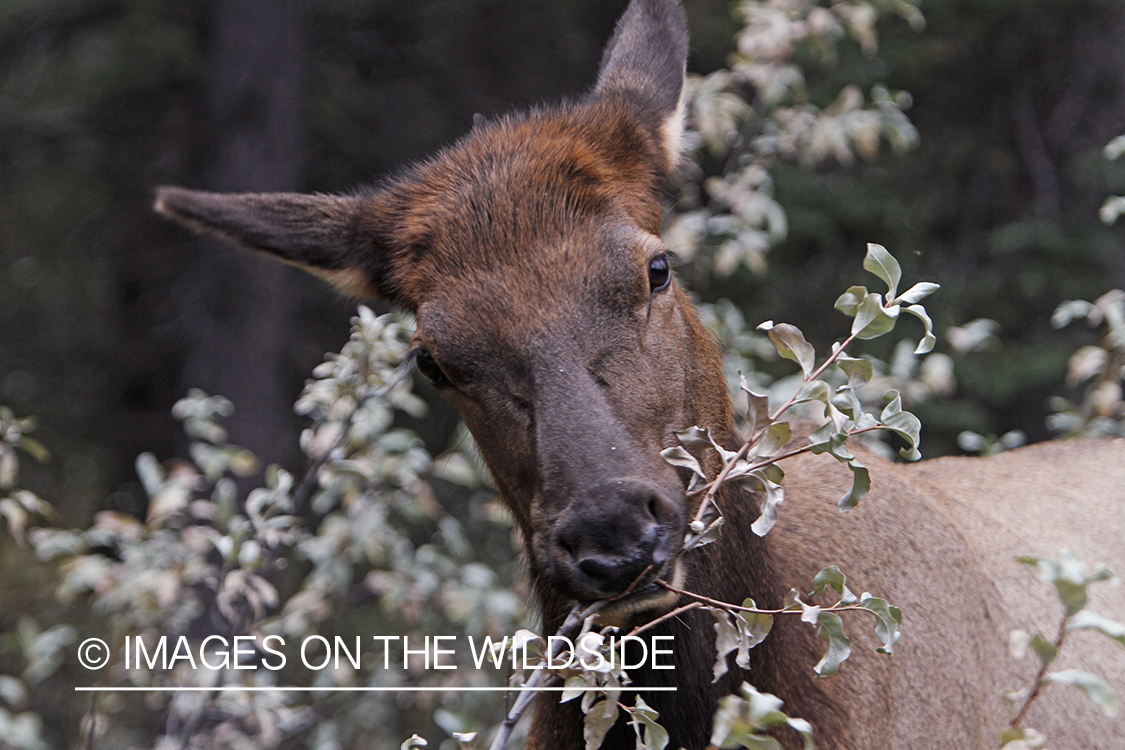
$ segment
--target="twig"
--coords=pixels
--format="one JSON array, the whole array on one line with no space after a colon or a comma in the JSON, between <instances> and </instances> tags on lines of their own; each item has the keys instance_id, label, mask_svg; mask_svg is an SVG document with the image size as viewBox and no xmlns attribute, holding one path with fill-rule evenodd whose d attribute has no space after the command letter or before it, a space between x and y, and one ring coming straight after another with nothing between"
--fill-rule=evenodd
<instances>
[{"instance_id":1,"label":"twig","mask_svg":"<svg viewBox=\"0 0 1125 750\"><path fill-rule=\"evenodd\" d=\"M795 456L810 452L813 446L808 445L771 457L749 467L746 473L758 470ZM726 481L726 477L720 474L716 479L688 493L689 497L705 492L710 493L713 489L717 489L718 485ZM882 424L863 428L850 430L847 434L848 438L871 432L886 429ZM737 456L731 462L732 466L737 460Z\"/></svg>"},{"instance_id":2,"label":"twig","mask_svg":"<svg viewBox=\"0 0 1125 750\"><path fill-rule=\"evenodd\" d=\"M677 608L659 617L633 629L628 635L635 636L661 623L674 618L688 611L706 606L703 602L695 601Z\"/></svg>"},{"instance_id":3,"label":"twig","mask_svg":"<svg viewBox=\"0 0 1125 750\"><path fill-rule=\"evenodd\" d=\"M1020 709L1009 725L1013 729L1020 726L1032 704L1039 696L1046 686L1044 679L1050 663L1042 665L1035 677L1034 686ZM1056 651L1060 650L1066 638L1066 628L1069 622L1070 617L1064 617L1061 621L1058 634L1054 643Z\"/></svg>"},{"instance_id":4,"label":"twig","mask_svg":"<svg viewBox=\"0 0 1125 750\"><path fill-rule=\"evenodd\" d=\"M94 750L94 746L97 730L97 703L99 694L96 690L91 693L91 701L89 714L90 718L86 728L85 750Z\"/></svg>"},{"instance_id":5,"label":"twig","mask_svg":"<svg viewBox=\"0 0 1125 750\"><path fill-rule=\"evenodd\" d=\"M688 496L706 493L693 520L700 521L708 505L715 503L715 497L719 489L727 480L735 467L764 436L769 426L773 424L797 402L800 387L789 399L770 416L767 425L746 440L732 458L726 462L714 480ZM712 606L728 610L774 615L788 613L799 613L800 609L763 610L726 603L677 588L658 578L654 582L669 591L695 600L633 629L629 635L637 635L688 611L708 606ZM595 602L584 609L577 603L555 635L567 637L581 626L582 622L605 604L629 595L651 570L650 565L622 592L611 599ZM490 750L502 750L519 718L535 696L535 690L524 689L508 712L490 746ZM818 378L844 351L858 336L853 333L817 368L803 380L801 387ZM811 446L805 446L763 460L748 469L754 471L811 450ZM523 684L523 688L535 688L542 681L545 670L537 670ZM556 638L552 643L545 660L550 663L562 647L562 638ZM859 606L835 605L821 611L838 612L863 610ZM681 554L691 549L706 532L685 542ZM881 428L869 427L848 432L850 437Z\"/></svg>"},{"instance_id":6,"label":"twig","mask_svg":"<svg viewBox=\"0 0 1125 750\"><path fill-rule=\"evenodd\" d=\"M716 494L738 462L746 457L749 452L762 438L768 430L782 415L796 404L798 395L807 384L820 377L827 368L837 361L840 355L856 340L858 333L853 333L848 336L826 359L820 366L803 379L801 386L777 409L769 417L766 426L756 432L746 440L733 457L728 461L715 479L704 487L696 490L696 494L706 490L706 494L692 521L701 521L708 504L714 504L718 507L714 500ZM774 463L778 461L810 450L807 446L786 454L762 461L750 469L756 470ZM877 428L870 428L848 434L850 436Z\"/></svg>"},{"instance_id":7,"label":"twig","mask_svg":"<svg viewBox=\"0 0 1125 750\"><path fill-rule=\"evenodd\" d=\"M529 689L522 690L499 728L490 746L490 750L503 750L506 743L517 721L536 695L534 688L538 686L545 671L540 669L535 671L522 686ZM568 638L581 627L586 618L598 611L607 602L599 601L588 605L575 604L568 616L556 634ZM552 641L546 657L549 664L562 648L562 638Z\"/></svg>"},{"instance_id":8,"label":"twig","mask_svg":"<svg viewBox=\"0 0 1125 750\"><path fill-rule=\"evenodd\" d=\"M730 611L738 611L756 614L778 615L785 614L802 614L802 609L791 607L776 609L763 609L732 604L674 587L663 581L657 581L657 584L672 592L695 600L701 606L709 605ZM819 608L821 612L833 612L869 611L857 605L842 605L838 604Z\"/></svg>"},{"instance_id":9,"label":"twig","mask_svg":"<svg viewBox=\"0 0 1125 750\"><path fill-rule=\"evenodd\" d=\"M217 689L207 694L207 696L196 711L191 714L180 730L181 734L179 746L179 750L187 750L191 742L193 736L204 720L208 708L220 693Z\"/></svg>"}]
</instances>

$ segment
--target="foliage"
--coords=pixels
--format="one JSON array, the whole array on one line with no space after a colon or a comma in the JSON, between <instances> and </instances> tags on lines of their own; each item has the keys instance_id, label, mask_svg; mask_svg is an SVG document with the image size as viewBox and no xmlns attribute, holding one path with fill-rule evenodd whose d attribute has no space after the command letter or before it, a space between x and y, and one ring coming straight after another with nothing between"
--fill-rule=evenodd
<instances>
[{"instance_id":1,"label":"foliage","mask_svg":"<svg viewBox=\"0 0 1125 750\"><path fill-rule=\"evenodd\" d=\"M292 654L284 669L269 668L270 644L302 642L308 636L351 637L373 630L420 640L430 634L464 631L492 636L513 632L527 611L500 567L483 566L493 536L507 537L507 524L469 529L439 505L432 485L440 476L480 487L481 479L464 447L433 460L413 433L393 426L396 411L418 412L425 406L412 392L402 360L409 349L410 325L360 308L349 343L317 369L296 406L313 420L301 442L310 459L310 472L300 481L274 466L266 470L266 484L241 495L239 479L254 470L254 461L244 450L227 444L220 419L232 410L227 400L194 391L174 408L191 439L192 461L159 462L149 454L138 457L137 470L150 501L145 519L103 510L84 531L42 525L26 533L38 555L59 564L58 597L93 613L114 657L99 673L101 686L316 687L397 685L433 671L362 668L302 669ZM166 717L158 747L276 747L289 738L312 731L311 747L332 747L348 741L375 717L389 718L386 705L370 695L346 702L278 692L218 693L156 694L148 706ZM58 647L75 640L73 627L25 636L27 660L40 651L53 657L43 666L25 668L23 681L47 679L62 662ZM186 657L128 665L129 644L147 643L146 658L161 638L219 667L200 669ZM119 738L131 731L122 705L105 700L86 723ZM5 447L30 445L25 421L13 421L5 411ZM487 684L488 671L462 670L457 685ZM469 507L477 512L494 500L487 491L471 497ZM253 645L228 660L229 643L240 636ZM442 714L450 728L465 721L452 703ZM55 646L34 645L53 632ZM469 700L460 710L481 711ZM25 518L11 525L22 534Z\"/></svg>"},{"instance_id":2,"label":"foliage","mask_svg":"<svg viewBox=\"0 0 1125 750\"><path fill-rule=\"evenodd\" d=\"M88 529L35 528L29 537L39 556L59 563L61 598L95 613L117 658L104 669L103 684L240 686L273 684L338 684L366 678L393 682L403 676L287 670L280 674L246 670L124 669L119 659L124 644L210 632L255 638L254 659L265 659L264 642L269 636L354 631L364 622L379 622L381 632L423 633L463 626L477 632L506 633L521 615L517 600L472 552L474 538L455 517L441 510L431 486L437 476L481 483L463 449L434 462L412 432L392 428L394 408L416 415L421 407L389 364L405 353L400 327L362 312L342 354L318 368L296 407L314 422L301 436L301 447L313 463L304 479L269 466L264 487L248 488L258 460L247 451L229 443L221 421L233 408L224 398L193 391L173 409L188 436L191 461L160 462L148 453L135 462L148 505L143 520L115 511L100 511ZM749 62L757 46L777 43L782 32L828 61L845 32L871 51L876 18L860 3L844 3L828 11L807 3L788 11L782 4L741 3L740 67L725 84L721 75L699 85L698 110L728 105L755 86L771 88L766 129L732 150L711 141L708 153L738 160L735 152L747 147L760 157L755 167L765 167L777 158L850 161L854 152L871 156L881 133L895 144L911 140L911 129L882 88L868 107L854 88L842 91L835 105L820 107L808 100L795 78L800 66L783 55L770 59L777 76ZM219 693L153 699L165 717L164 742L273 746L307 729L321 706L291 695ZM743 222L753 220L755 169L743 169L708 183L717 210L709 220L722 225L721 206L742 208ZM49 507L18 489L4 508L13 530L21 533L35 514L49 513ZM89 712L88 733L121 732L127 717L122 702L106 701ZM651 709L640 703L626 708L641 740L657 744L661 730ZM344 739L347 729L330 718L317 722L316 745ZM172 65L181 76L195 53L181 34ZM747 637L746 614L731 610L716 621ZM752 258L753 230L742 226L745 258ZM582 676L600 686L615 678L612 669L598 677ZM358 704L325 711L375 712ZM763 211L783 224L767 197ZM792 95L776 93L781 80L788 80ZM889 304L877 318L897 313L901 306ZM0 458L14 477L10 450ZM143 93L159 76L155 74L140 86ZM611 702L601 715L618 714ZM476 508L493 502L478 495ZM898 12L916 12L904 1ZM442 726L465 724L449 718Z\"/></svg>"},{"instance_id":3,"label":"foliage","mask_svg":"<svg viewBox=\"0 0 1125 750\"><path fill-rule=\"evenodd\" d=\"M805 300L832 294L839 277L850 277L857 262L847 251L868 238L894 249L909 273L940 280L946 292L929 307L938 330L974 318L994 319L1004 330L1003 346L955 358L957 387L950 397L916 410L927 426L928 456L957 452L956 435L967 429L987 437L1021 429L1032 443L1052 437L1045 424L1050 396L1062 395L1067 358L1075 348L1073 331L1056 332L1049 324L1050 313L1063 299L1093 299L1121 281L1122 226L1104 226L1095 215L1107 192L1121 194L1125 171L1101 158L1102 145L1122 131L1122 110L1102 97L1085 98L1075 84L1085 74L1114 90L1122 67L1099 64L1117 38L1104 24L1114 22L1121 8L1084 0L1024 3L985 1L977 3L925 2L926 28L920 35L893 19L879 25L879 57L872 63L845 48L833 73L809 78L812 95L830 98L843 82L859 83L865 89L877 81L914 95L909 115L919 131L918 145L907 154L843 169L830 162L815 170L781 161L771 171L774 198L784 206L788 220L788 238L769 252L769 274L758 280L747 271L696 288L706 295L737 296L747 318L781 317L800 326L811 340L832 336ZM875 342L858 350L891 361L890 349ZM1075 109L1075 101L1088 101L1089 108Z\"/></svg>"},{"instance_id":4,"label":"foliage","mask_svg":"<svg viewBox=\"0 0 1125 750\"><path fill-rule=\"evenodd\" d=\"M419 681L448 685L430 671L407 673L345 665L325 670L269 665L271 640L355 632L357 604L379 631L418 635L462 630L498 638L494 658L542 659L547 668L533 670L526 687L557 677L568 690L562 700L583 699L589 747L595 748L623 710L644 747L661 748L667 737L657 715L641 698L629 706L617 698L630 681L614 638L593 628L599 603L576 609L553 640L529 633L499 640L523 615L519 600L486 568L457 520L438 508L431 481L438 475L477 481L463 452L433 462L412 433L394 427L395 410L417 413L423 405L409 390L409 325L361 308L347 345L317 368L295 407L313 421L300 440L311 467L300 481L274 466L266 471L266 484L241 496L238 480L254 471L257 462L242 449L228 444L221 419L232 411L227 400L194 391L174 407L191 441L191 461L161 463L147 453L137 459L137 472L150 500L144 520L104 510L85 531L40 524L26 533L38 556L59 564L58 597L95 614L114 655L101 669L101 686L214 687L215 693L157 693L166 728L157 746L272 747L312 729L315 746L346 734L352 724L331 718L338 712L371 711L368 699L336 704L267 691L245 693L220 690L278 685L385 687ZM778 352L801 366L805 385L770 414L767 398L748 391L751 437L738 453L723 452L724 468L716 478L705 477L692 451L722 450L699 428L680 435L684 448L666 456L700 475L692 489L710 499L725 480L767 487L763 518L774 518L781 496L779 461L791 430L780 418L797 403L816 403L826 422L800 451L828 452L851 465L857 480L840 507L852 507L867 489L866 472L845 449L847 437L875 429L891 429L908 441L903 454L915 454L919 427L891 393L879 417L864 413L853 392L872 373L868 363L845 356L846 345L877 330L887 333L906 304L925 317L917 302L935 287L919 284L899 295L900 271L886 250L872 245L866 266L888 286L887 298L852 287L837 306L853 319L852 333L816 368L813 349L791 325L765 327ZM832 675L851 652L840 614L860 610L872 615L887 654L897 641L901 612L881 599L851 594L841 571L832 567L819 574L808 597L793 590L780 610L760 610L751 599L736 605L677 590L688 603L623 635L633 637L686 610L704 608L716 616L716 679L726 671L728 654L745 667L749 650L769 634L775 616L796 615L815 628L828 647L815 672ZM722 523L712 503L704 502L685 542L685 551L714 539ZM32 424L4 412L6 456L17 446L42 452L26 434ZM120 708L101 705L87 716L87 732L122 732ZM61 662L59 648L76 639L73 627L53 632L52 660L35 672L40 680L50 676ZM532 693L524 691L495 737L492 747L501 748ZM446 709L443 726L459 733L481 719L457 718ZM832 366L847 374L847 382L834 389L818 378ZM487 669L457 673L459 687L487 679ZM213 647L241 637L253 646L240 653ZM828 587L838 595L833 605L808 604ZM432 523L437 531L421 545L413 535ZM197 670L192 654L218 666ZM732 717L746 711L729 702L724 708ZM160 652L155 644L168 639L177 645ZM21 517L12 527L22 533L28 519Z\"/></svg>"},{"instance_id":5,"label":"foliage","mask_svg":"<svg viewBox=\"0 0 1125 750\"><path fill-rule=\"evenodd\" d=\"M29 523L34 517L48 515L52 512L50 506L32 492L17 488L19 477L19 461L16 449L24 451L40 463L48 461L50 454L41 443L29 435L35 428L35 419L19 419L9 407L0 406L0 492L9 493L7 497L0 498L0 513L6 520L12 536L22 545L25 541L25 531Z\"/></svg>"},{"instance_id":6,"label":"foliage","mask_svg":"<svg viewBox=\"0 0 1125 750\"><path fill-rule=\"evenodd\" d=\"M851 334L842 342L835 345L824 363L816 367L815 352L798 328L787 324L763 323L758 329L766 331L781 357L798 363L803 371L801 384L782 404L771 411L768 397L745 388L748 405L746 420L750 437L738 452L722 449L708 433L696 427L679 435L682 446L665 450L665 459L694 473L690 490L705 495L694 523L703 524L697 533L704 533L714 521L704 522L712 507L712 500L722 482L738 479L750 489L765 493L760 516L753 529L763 536L776 520L776 509L783 499L778 461L795 453L785 450L791 436L791 428L779 419L797 404L817 404L823 425L809 436L809 446L796 452L828 453L848 465L853 474L853 488L840 499L841 510L851 509L866 493L871 483L867 471L845 447L848 438L876 430L891 430L907 443L902 456L916 461L920 424L916 417L902 410L901 395L891 390L883 397L884 405L878 418L866 412L855 391L870 380L874 372L870 362L845 355L846 348L856 340L877 337L893 330L899 312L904 310L926 321L926 335L916 348L917 354L931 350L934 339L924 308L915 303L938 288L932 283L921 283L898 295L901 272L897 262L883 247L870 244L864 266L888 285L886 303L880 293L870 293L863 287L852 287L837 300L836 308L853 319ZM725 464L718 477L701 488L696 487L708 479L693 451L717 451ZM838 368L843 384L834 389L821 376L830 368Z\"/></svg>"},{"instance_id":7,"label":"foliage","mask_svg":"<svg viewBox=\"0 0 1125 750\"><path fill-rule=\"evenodd\" d=\"M303 479L271 467L265 486L247 490L256 459L227 441L220 419L231 411L228 401L197 392L177 404L176 413L190 439L190 461L137 460L148 507L144 520L104 510L83 530L51 528L52 508L19 485L18 449L42 460L46 452L27 436L33 424L0 411L0 509L16 539L29 539L40 555L61 562L60 594L80 609L96 613L96 626L116 648L127 638L196 634L199 628L263 639L278 634L385 632L417 634L451 632L510 633L524 616L508 569L482 566L490 551L507 550L507 527L496 519L495 505L463 444L435 461L394 414L422 408L396 369L404 350L403 325L362 312L347 348L319 368L297 407L313 421L300 440L314 467ZM790 231L790 218L777 201L775 167L786 160L811 165L871 158L886 140L897 151L917 138L903 112L910 98L886 87L809 86L809 71L832 64L849 38L866 56L875 53L875 22L882 13L902 13L915 27L921 22L914 3L838 3L829 8L804 2L741 2L739 48L729 69L691 80L694 156L667 239L693 266L722 276L742 267L761 273L766 250ZM824 421L823 431L805 450L826 451L852 468L854 485L841 499L842 509L855 504L865 491L865 472L845 446L846 437L869 437L879 425L905 438L907 454L916 452L917 422L904 410L952 387L952 359L946 354L914 355L933 341L929 317L913 307L927 287L898 294L900 271L876 249L867 262L888 288L885 294L854 286L836 304L854 320L849 342L888 331L905 309L924 323L923 345L896 349L888 362L847 356L839 345L820 367L802 332L783 323L748 332L742 311L722 301L709 309L713 326L724 331L730 373L741 371L750 441L727 460L724 476L765 491L763 534L783 497L777 465L787 432L772 404L812 407ZM351 745L361 727L391 724L390 708L376 699L313 701L314 694L278 696L204 693L148 703L164 718L163 737L169 747L188 741L216 747L270 747L307 734L312 748ZM820 607L794 591L783 611L695 599L684 608L708 608L715 616L720 651L714 669L724 670L768 634L774 616L798 615L821 634L827 646L817 673L835 672L850 648L839 613L863 610L872 615L887 652L897 636L898 611L878 598L853 596L840 572L826 569L814 583L814 596L828 586L838 593L837 603ZM46 733L34 710L78 632L69 624L40 625L27 617L1 642L8 674L0 676L0 734L17 747L46 748ZM661 746L659 718L642 700L629 707L615 701L628 673L615 664L609 641L580 611L568 621L578 649L603 655L607 668L556 673L584 704L591 744L624 711L645 747ZM142 674L110 664L102 684L181 685L194 674L212 687L275 684L388 686L418 676L369 669L271 672L149 670ZM787 725L809 740L806 723L782 715L778 700L747 687L722 703L712 743L721 746L773 747L762 731ZM1090 352L1070 368L1094 381L1081 405L1062 411L1053 426L1088 431L1120 430L1121 419L1102 385L1122 348L1106 336L1099 373ZM497 705L442 704L436 722L462 746L475 742L463 729L487 723ZM87 732L118 740L129 731L126 704L106 700L89 711ZM443 479L469 485L469 514L451 515L438 500ZM1065 316L1111 327L1115 300L1103 298L1084 308L1068 306ZM720 450L706 434L689 431L674 458L688 465L700 451ZM543 655L544 639L526 632L504 644L511 651ZM705 543L720 529L720 518L706 513L693 525L693 543ZM176 68L196 53L179 37L160 57ZM801 374L776 380L769 374L784 359L798 363ZM438 704L420 702L411 730ZM717 479L700 476L696 492L714 492ZM984 324L969 351L995 334ZM1087 679L1065 674L1052 680L1092 685ZM84 199L104 201L105 187Z\"/></svg>"},{"instance_id":8,"label":"foliage","mask_svg":"<svg viewBox=\"0 0 1125 750\"><path fill-rule=\"evenodd\" d=\"M1063 550L1058 559L1039 556L1020 557L1018 562L1036 567L1044 581L1054 586L1063 611L1057 634L1051 641L1039 632L1032 634L1018 629L1011 634L1012 652L1016 658L1023 658L1029 649L1037 657L1039 668L1029 688L1011 692L1007 696L1016 712L1009 726L999 737L1003 750L1033 750L1044 747L1045 737L1023 724L1030 707L1051 684L1070 685L1084 692L1108 716L1116 715L1120 707L1120 701L1112 689L1098 676L1077 669L1048 671L1071 634L1077 631L1090 630L1109 638L1125 648L1125 625L1108 619L1086 608L1088 586L1093 583L1114 579L1113 573L1098 565L1091 574L1087 572L1084 562L1071 552Z\"/></svg>"},{"instance_id":9,"label":"foliage","mask_svg":"<svg viewBox=\"0 0 1125 750\"><path fill-rule=\"evenodd\" d=\"M775 198L771 169L781 159L812 167L830 160L850 166L857 156L874 159L884 139L899 153L913 146L918 134L902 111L910 105L910 95L890 92L882 83L872 86L869 98L854 83L841 86L829 104L815 102L806 85L806 68L831 67L838 61L839 48L848 38L871 57L877 52L877 23L884 14L898 14L918 30L924 25L915 0L897 0L887 3L841 2L825 7L811 0L741 0L733 10L740 26L730 64L705 76L688 76L689 131L687 141L693 154L665 240L674 251L725 276L741 265L758 274L766 270L765 252L788 234L787 214ZM708 176L706 164L722 164L718 174Z\"/></svg>"},{"instance_id":10,"label":"foliage","mask_svg":"<svg viewBox=\"0 0 1125 750\"><path fill-rule=\"evenodd\" d=\"M1125 436L1125 393L1122 386L1125 379L1125 291L1114 289L1102 295L1092 303L1082 300L1073 300L1060 303L1050 321L1055 328L1062 328L1075 321L1084 319L1091 326L1100 329L1101 339L1098 345L1083 346L1071 355L1068 364L1067 385L1073 388L1085 384L1082 401L1077 405L1061 397L1053 399L1051 404L1054 414L1047 420L1050 427L1066 436ZM1111 196L1103 205L1099 215L1106 224L1113 224L1125 208L1125 197ZM1109 160L1117 159L1125 150L1125 136L1118 136L1105 147L1104 154Z\"/></svg>"},{"instance_id":11,"label":"foliage","mask_svg":"<svg viewBox=\"0 0 1125 750\"><path fill-rule=\"evenodd\" d=\"M0 664L8 664L11 674L0 673L0 734L6 746L23 750L44 750L50 745L44 740L42 719L31 707L33 690L56 671L64 659L63 649L75 641L76 631L70 625L59 623L43 631L32 617L22 615L13 631L0 635ZM8 530L21 546L25 546L28 527L37 521L53 516L53 509L32 492L18 487L19 471L18 448L41 462L48 459L46 448L28 434L34 430L35 420L17 418L10 408L0 406L0 492L8 495L0 499L0 510L7 523Z\"/></svg>"},{"instance_id":12,"label":"foliage","mask_svg":"<svg viewBox=\"0 0 1125 750\"><path fill-rule=\"evenodd\" d=\"M767 732L778 727L790 727L802 735L805 750L814 748L811 725L803 720L790 718L781 711L781 701L769 694L761 693L745 682L741 688L741 695L731 695L722 699L715 720L715 725L710 744L720 748L731 748L744 747L756 750L779 750L782 745Z\"/></svg>"},{"instance_id":13,"label":"foliage","mask_svg":"<svg viewBox=\"0 0 1125 750\"><path fill-rule=\"evenodd\" d=\"M1125 291L1115 289L1103 295L1092 303L1078 300L1064 302L1055 311L1051 321L1059 329L1077 320L1085 320L1089 325L1100 329L1101 339L1098 345L1089 345L1079 348L1069 359L1067 383L1070 387L1085 386L1081 403L1075 404L1061 397L1051 400L1055 413L1049 419L1049 426L1067 436L1125 436L1125 397L1122 386L1125 379Z\"/></svg>"},{"instance_id":14,"label":"foliage","mask_svg":"<svg viewBox=\"0 0 1125 750\"><path fill-rule=\"evenodd\" d=\"M1099 211L1099 216L1104 223L1113 225L1125 210L1125 196L1119 196L1113 195L1106 199ZM1125 134L1115 138L1107 144L1103 150L1104 156L1110 160L1117 160L1125 151Z\"/></svg>"}]
</instances>

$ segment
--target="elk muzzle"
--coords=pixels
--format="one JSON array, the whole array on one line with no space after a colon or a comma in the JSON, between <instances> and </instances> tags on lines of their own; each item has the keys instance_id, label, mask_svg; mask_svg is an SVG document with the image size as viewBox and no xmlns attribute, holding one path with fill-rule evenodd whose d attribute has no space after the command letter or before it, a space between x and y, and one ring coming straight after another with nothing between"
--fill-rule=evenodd
<instances>
[{"instance_id":1,"label":"elk muzzle","mask_svg":"<svg viewBox=\"0 0 1125 750\"><path fill-rule=\"evenodd\" d=\"M548 572L558 586L581 601L613 598L627 592L640 594L665 572L676 556L682 543L685 520L681 503L656 484L642 479L620 479L593 486L573 498L558 518L549 541L552 565Z\"/></svg>"}]
</instances>

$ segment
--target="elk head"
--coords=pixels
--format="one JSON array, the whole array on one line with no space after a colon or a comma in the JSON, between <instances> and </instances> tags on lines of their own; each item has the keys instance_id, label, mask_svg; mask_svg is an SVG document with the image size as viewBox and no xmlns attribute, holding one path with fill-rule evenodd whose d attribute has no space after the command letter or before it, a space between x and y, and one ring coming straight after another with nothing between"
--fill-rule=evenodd
<instances>
[{"instance_id":1,"label":"elk head","mask_svg":"<svg viewBox=\"0 0 1125 750\"><path fill-rule=\"evenodd\" d=\"M731 429L718 354L671 272L669 254L659 237L665 179L678 157L687 38L683 12L676 0L633 0L604 55L596 87L583 100L483 124L449 149L374 188L349 196L278 194L223 195L162 187L155 208L184 223L305 268L353 295L386 297L416 314L414 355L417 367L463 415L527 543L537 586L544 599L606 600L633 588L615 606L620 614L670 606L674 597L652 583L658 577L675 580L689 507L681 477L659 454L675 442L674 432L699 423L725 436Z\"/></svg>"}]
</instances>

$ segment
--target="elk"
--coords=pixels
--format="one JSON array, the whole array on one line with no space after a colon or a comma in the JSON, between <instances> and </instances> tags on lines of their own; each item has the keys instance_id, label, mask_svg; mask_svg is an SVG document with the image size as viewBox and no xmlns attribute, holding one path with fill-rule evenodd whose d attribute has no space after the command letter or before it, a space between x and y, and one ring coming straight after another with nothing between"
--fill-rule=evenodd
<instances>
[{"instance_id":1,"label":"elk","mask_svg":"<svg viewBox=\"0 0 1125 750\"><path fill-rule=\"evenodd\" d=\"M435 157L352 195L216 194L171 187L158 190L156 210L193 228L303 267L351 295L388 299L415 314L415 366L463 416L525 541L527 560L546 633L555 631L573 602L616 598L601 613L611 621L631 624L670 610L678 601L657 579L730 603L752 597L763 606L778 607L789 587L806 587L820 568L839 563L855 584L904 608L904 638L893 657L874 654L874 638L855 633L854 657L836 677L819 681L810 671L821 649L807 626L783 620L753 653L749 670L734 669L713 685L713 620L696 610L661 624L652 634L674 635L674 671L632 671L635 685L675 685L678 692L645 694L671 736L670 748L707 746L717 700L745 681L784 699L787 711L813 723L821 749L992 748L1009 717L1002 691L1025 685L1035 668L1011 659L1007 643L1012 628L1057 628L1054 595L1011 558L1069 548L1125 572L1125 440L1045 444L986 459L946 458L906 466L865 455L875 489L856 509L842 516L834 506L848 473L827 457L802 456L787 463L787 501L779 525L763 539L750 532L759 504L749 491L727 484L718 500L727 521L719 541L680 556L686 525L699 503L685 492L685 477L660 457L679 431L699 424L732 448L738 444L717 350L673 274L660 236L664 182L679 158L688 34L679 0L632 0L605 52L595 87L582 99L485 122ZM1046 694L1027 719L1059 748L1125 748L1125 721L1105 719L1076 692L1059 687ZM584 748L581 709L540 697L528 747ZM1099 671L1121 690L1125 659L1109 639L1091 639L1079 656L1063 653L1062 664ZM1109 587L1092 595L1095 610L1119 620L1125 617L1125 595ZM602 746L633 747L632 729L619 723Z\"/></svg>"}]
</instances>

